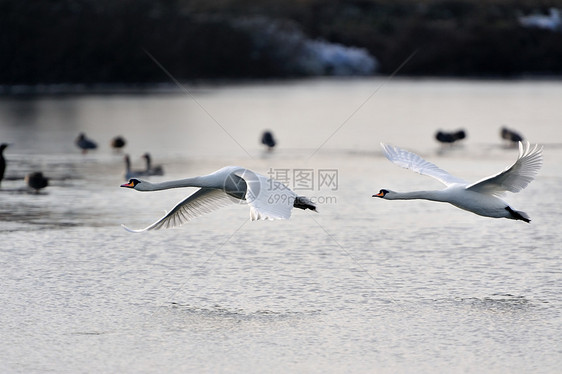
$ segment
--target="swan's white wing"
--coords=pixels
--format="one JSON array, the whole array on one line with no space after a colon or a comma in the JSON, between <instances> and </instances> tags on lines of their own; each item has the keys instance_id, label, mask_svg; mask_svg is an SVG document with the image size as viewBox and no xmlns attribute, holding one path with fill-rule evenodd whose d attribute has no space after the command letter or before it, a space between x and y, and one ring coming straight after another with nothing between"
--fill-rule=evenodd
<instances>
[{"instance_id":1,"label":"swan's white wing","mask_svg":"<svg viewBox=\"0 0 562 374\"><path fill-rule=\"evenodd\" d=\"M500 195L507 191L514 192L518 192L525 188L536 176L543 163L542 148L538 145L531 146L529 142L519 142L519 154L518 158L514 164L498 174L485 178L468 186L467 189L478 192L496 195Z\"/></svg>"},{"instance_id":2,"label":"swan's white wing","mask_svg":"<svg viewBox=\"0 0 562 374\"><path fill-rule=\"evenodd\" d=\"M381 143L381 145L388 160L404 168L406 168L423 175L427 175L436 179L448 186L455 184L467 184L467 182L450 174L431 163L425 160L416 154L402 149L401 148Z\"/></svg>"},{"instance_id":3,"label":"swan's white wing","mask_svg":"<svg viewBox=\"0 0 562 374\"><path fill-rule=\"evenodd\" d=\"M217 189L202 188L179 203L169 212L163 217L146 228L138 230L134 230L122 225L127 231L134 232L140 232L165 228L169 228L179 226L198 216L211 212L221 207L232 204L233 200L224 191Z\"/></svg>"},{"instance_id":4,"label":"swan's white wing","mask_svg":"<svg viewBox=\"0 0 562 374\"><path fill-rule=\"evenodd\" d=\"M253 172L247 169L239 169L234 174L244 179L247 185L246 200L250 207L250 214L251 220L262 220L285 219L290 218L293 205L297 195L286 186L275 180Z\"/></svg>"}]
</instances>

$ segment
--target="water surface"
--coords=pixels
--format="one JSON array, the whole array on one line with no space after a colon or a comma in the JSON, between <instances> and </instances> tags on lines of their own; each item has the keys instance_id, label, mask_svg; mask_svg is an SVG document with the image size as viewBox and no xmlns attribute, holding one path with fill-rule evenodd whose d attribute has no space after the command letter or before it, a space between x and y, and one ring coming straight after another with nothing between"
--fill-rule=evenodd
<instances>
[{"instance_id":1,"label":"water surface","mask_svg":"<svg viewBox=\"0 0 562 374\"><path fill-rule=\"evenodd\" d=\"M12 143L4 153L10 164L0 190L0 260L1 264L0 371L15 373L46 372L193 372L304 373L439 372L556 373L562 365L562 276L559 187L562 181L561 82L504 82L371 79L189 87L192 97L183 92L136 95L93 95L3 99L0 103L0 140ZM226 165L241 165L262 173L293 176L295 171L337 170L337 186L309 185L297 192L318 200L320 214L295 210L290 221L249 222L248 207L233 205L178 228L134 235L121 229L121 222L135 228L146 226L190 193L191 189L144 193L118 188L123 181L123 154L110 150L109 141L115 135L124 135L135 168L142 167L141 155L149 150L155 163L164 165L167 174L156 181L210 173ZM503 169L516 159L517 150L504 145L498 135L502 124L518 130L531 141L545 144L545 164L538 177L525 191L505 197L515 208L529 213L533 223L480 217L444 204L419 201L384 201L370 197L381 188L400 190L440 188L438 181L401 169L384 159L378 144L383 141L413 150L459 177L474 181ZM469 137L458 148L441 148L432 138L437 129L452 130L464 127ZM32 170L41 170L51 178L51 185L39 194L27 193L22 177ZM72 142L81 131L99 142L99 150L82 155ZM268 154L258 144L262 130L272 129L280 147Z\"/></svg>"}]
</instances>

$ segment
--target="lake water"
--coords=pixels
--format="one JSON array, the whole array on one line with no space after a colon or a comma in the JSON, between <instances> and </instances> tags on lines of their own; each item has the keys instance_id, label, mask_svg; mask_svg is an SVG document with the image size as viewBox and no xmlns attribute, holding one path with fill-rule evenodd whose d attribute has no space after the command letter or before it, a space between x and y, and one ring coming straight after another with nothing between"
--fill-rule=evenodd
<instances>
[{"instance_id":1,"label":"lake water","mask_svg":"<svg viewBox=\"0 0 562 374\"><path fill-rule=\"evenodd\" d=\"M0 102L0 142L12 143L5 153L9 165L0 189L0 303L0 371L6 373L151 373L433 373L437 372L556 373L562 370L562 205L559 194L562 181L562 81L353 80L317 80L276 83L197 86L157 93L13 98L4 96ZM184 189L144 193L118 187L123 181L123 153L112 152L108 142L115 135L124 135L134 168L142 168L141 154L151 152L154 163L164 165L166 176L150 178L157 181L206 174L227 165L240 165L284 180L299 193L317 200L319 213L298 210L289 221L249 221L249 208L237 204L194 220L180 228L135 234L124 231L119 224L140 228L149 224L194 190ZM514 208L529 213L532 222L485 218L443 204L421 201L386 201L370 197L382 188L405 190L440 188L439 182L397 167L382 157L380 141L408 148L463 179L474 181L504 169L516 159L518 150L503 145L498 133L502 124L517 130L532 142L544 144L544 165L535 181L521 193L505 196ZM464 128L469 137L456 148L442 148L433 139L435 131ZM50 186L38 195L26 192L23 175L39 169L51 178ZM83 154L72 144L80 131L100 143L97 151ZM276 151L267 154L258 142L263 129L272 129L279 143Z\"/></svg>"}]
</instances>

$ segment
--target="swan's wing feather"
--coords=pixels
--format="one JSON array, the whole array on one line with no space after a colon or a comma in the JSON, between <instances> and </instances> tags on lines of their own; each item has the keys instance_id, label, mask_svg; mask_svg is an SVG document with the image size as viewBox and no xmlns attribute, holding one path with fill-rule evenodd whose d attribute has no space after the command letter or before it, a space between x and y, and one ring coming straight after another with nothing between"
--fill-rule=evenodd
<instances>
[{"instance_id":1,"label":"swan's wing feather","mask_svg":"<svg viewBox=\"0 0 562 374\"><path fill-rule=\"evenodd\" d=\"M496 195L502 195L505 191L514 192L518 192L525 188L536 176L543 163L542 147L538 145L533 146L528 142L523 143L519 141L519 156L515 163L501 172L476 182L468 186L467 189L478 192Z\"/></svg>"},{"instance_id":2,"label":"swan's wing feather","mask_svg":"<svg viewBox=\"0 0 562 374\"><path fill-rule=\"evenodd\" d=\"M250 206L250 214L251 220L262 220L285 219L290 218L293 205L297 195L285 185L273 179L253 172L247 169L240 169L234 173L241 178L243 178L247 185L247 189L245 197L247 202Z\"/></svg>"},{"instance_id":3,"label":"swan's wing feather","mask_svg":"<svg viewBox=\"0 0 562 374\"><path fill-rule=\"evenodd\" d=\"M432 177L438 180L442 183L448 186L455 184L467 184L467 182L450 174L444 170L441 169L432 163L425 160L418 155L400 148L382 143L381 144L387 159L401 167L409 169L420 174Z\"/></svg>"},{"instance_id":4,"label":"swan's wing feather","mask_svg":"<svg viewBox=\"0 0 562 374\"><path fill-rule=\"evenodd\" d=\"M140 232L152 230L157 230L163 228L170 228L182 225L194 218L213 211L221 207L232 204L233 200L224 191L217 189L202 188L177 204L173 209L160 219L144 229L134 230L122 225L127 231L134 232Z\"/></svg>"}]
</instances>

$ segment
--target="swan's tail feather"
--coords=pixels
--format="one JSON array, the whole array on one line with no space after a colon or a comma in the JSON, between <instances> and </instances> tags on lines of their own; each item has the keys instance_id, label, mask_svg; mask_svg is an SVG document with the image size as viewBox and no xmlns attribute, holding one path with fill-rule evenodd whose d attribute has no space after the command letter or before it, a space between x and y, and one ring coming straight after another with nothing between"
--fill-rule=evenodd
<instances>
[{"instance_id":1,"label":"swan's tail feather","mask_svg":"<svg viewBox=\"0 0 562 374\"><path fill-rule=\"evenodd\" d=\"M309 209L313 211L318 212L316 207L312 201L307 198L303 196L297 196L294 201L293 207L297 208L302 209L304 210Z\"/></svg>"},{"instance_id":2,"label":"swan's tail feather","mask_svg":"<svg viewBox=\"0 0 562 374\"><path fill-rule=\"evenodd\" d=\"M507 206L505 209L511 214L511 218L517 220L521 220L527 223L530 223L531 220L527 213L520 211L513 210L511 207Z\"/></svg>"}]
</instances>

